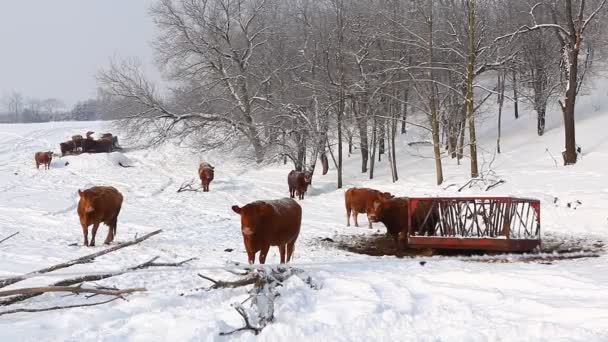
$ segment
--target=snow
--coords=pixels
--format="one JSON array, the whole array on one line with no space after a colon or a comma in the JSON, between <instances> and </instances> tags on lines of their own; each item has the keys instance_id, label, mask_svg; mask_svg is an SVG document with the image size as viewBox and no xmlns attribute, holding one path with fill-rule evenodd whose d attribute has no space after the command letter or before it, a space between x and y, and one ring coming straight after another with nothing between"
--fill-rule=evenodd
<instances>
[{"instance_id":1,"label":"snow","mask_svg":"<svg viewBox=\"0 0 608 342\"><path fill-rule=\"evenodd\" d=\"M275 303L275 320L256 337L248 331L223 338L218 333L242 326L242 319L229 304L247 299L247 288L206 291L192 291L210 284L197 276L199 272L219 280L236 277L223 269L228 261L246 262L239 217L230 206L286 197L289 165L249 166L230 156L211 153L203 155L169 144L153 150L129 148L129 140L105 122L63 122L38 124L0 125L0 239L17 231L21 233L0 245L0 277L16 275L81 256L106 247L84 248L77 213L78 190L95 185L112 185L124 194L124 203L118 222L116 242L125 241L157 229L164 231L140 244L101 257L91 264L79 265L20 282L4 289L43 285L79 274L117 270L157 257L166 262L198 257L183 268L148 269L100 281L101 286L146 287L148 291L100 306L57 311L0 316L0 341L183 341L260 340L264 341L305 340L356 341L372 340L471 341L551 341L555 340L608 341L608 255L545 263L525 262L526 258L512 255L506 263L488 263L492 257L421 257L415 258L375 257L353 253L319 244L319 238L386 232L378 222L373 229L345 227L344 190L335 190L335 169L324 176L316 175L304 201L297 201L303 208L302 226L292 265L304 270L319 287L314 290L296 276L287 281ZM459 193L455 189L467 181L468 161L460 166L450 159L444 160L445 184L436 187L430 146L407 146L408 142L424 140L422 133L414 129L398 142L399 182L392 184L386 160L379 163L375 181L357 173L360 161L356 155L346 157L345 189L352 186L371 187L400 196L515 196L541 199L542 237L567 240L608 241L608 140L604 131L608 124L607 97L594 97L598 111L583 114L577 124L578 144L583 147L583 159L573 167L559 166L563 137L558 114L550 115L545 137L536 137L533 115L523 115L515 122L505 107L501 153L491 167L506 183L487 192L476 186ZM58 143L85 131L116 132L124 149L123 153L54 157L49 171L35 169L33 152L52 149L58 153ZM215 178L208 192L175 192L184 181L196 179L200 159L215 165ZM479 132L481 171L487 170L495 143L494 119L480 120ZM103 299L45 294L16 307L34 308L89 302ZM272 247L266 262L279 263L278 248ZM107 227L102 226L97 235L105 236ZM583 204L568 207L577 200ZM557 167L549 153L559 161Z\"/></svg>"}]
</instances>

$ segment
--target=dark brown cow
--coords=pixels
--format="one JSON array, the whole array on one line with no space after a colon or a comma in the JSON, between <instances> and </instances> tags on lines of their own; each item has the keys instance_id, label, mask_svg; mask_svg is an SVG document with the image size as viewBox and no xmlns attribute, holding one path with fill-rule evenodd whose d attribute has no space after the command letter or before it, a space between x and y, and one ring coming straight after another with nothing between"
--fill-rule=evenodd
<instances>
[{"instance_id":1,"label":"dark brown cow","mask_svg":"<svg viewBox=\"0 0 608 342\"><path fill-rule=\"evenodd\" d=\"M204 192L208 192L210 183L214 178L214 167L208 163L207 162L203 162L199 165L198 174L199 172L199 177L201 181L203 189Z\"/></svg>"},{"instance_id":2,"label":"dark brown cow","mask_svg":"<svg viewBox=\"0 0 608 342\"><path fill-rule=\"evenodd\" d=\"M82 143L84 139L82 136L83 135L76 135L72 136L72 141L74 144L74 149L82 149Z\"/></svg>"},{"instance_id":3,"label":"dark brown cow","mask_svg":"<svg viewBox=\"0 0 608 342\"><path fill-rule=\"evenodd\" d=\"M371 229L373 224L369 218L369 213L373 212L373 205L374 201L382 199L389 199L395 196L387 192L381 192L375 189L363 188L350 188L345 193L345 203L347 219L347 226L350 226L350 221L351 213L353 218L355 227L358 227L358 219L357 221L358 214L368 214L368 224Z\"/></svg>"},{"instance_id":4,"label":"dark brown cow","mask_svg":"<svg viewBox=\"0 0 608 342\"><path fill-rule=\"evenodd\" d=\"M297 193L299 199L302 200L304 199L304 195L307 191L308 186L312 183L312 172L308 171L298 171L292 170L288 175L288 187L289 185L290 198L294 198Z\"/></svg>"},{"instance_id":5,"label":"dark brown cow","mask_svg":"<svg viewBox=\"0 0 608 342\"><path fill-rule=\"evenodd\" d=\"M241 216L241 229L248 258L249 263L253 264L255 260L255 254L260 250L259 262L264 265L270 246L278 246L280 254L280 263L290 262L295 247L295 243L299 235L301 223L302 209L295 200L286 198L279 200L272 200L256 201L248 204L242 207L236 205L232 206L232 210Z\"/></svg>"},{"instance_id":6,"label":"dark brown cow","mask_svg":"<svg viewBox=\"0 0 608 342\"><path fill-rule=\"evenodd\" d=\"M435 227L440 218L438 208L432 206L432 202L422 201L418 202L411 216L411 228L409 225L409 212L410 200L404 196L399 198L381 199L373 201L373 211L367 215L372 222L382 222L387 228L387 232L392 236L395 241L396 245L407 246L407 237L410 230L419 235L428 235L432 234Z\"/></svg>"},{"instance_id":7,"label":"dark brown cow","mask_svg":"<svg viewBox=\"0 0 608 342\"><path fill-rule=\"evenodd\" d=\"M76 147L73 141L70 141L72 140L61 143L60 144L60 148L62 156L64 156L69 153L74 151Z\"/></svg>"},{"instance_id":8,"label":"dark brown cow","mask_svg":"<svg viewBox=\"0 0 608 342\"><path fill-rule=\"evenodd\" d=\"M83 152L94 153L104 153L102 152L108 153L112 152L112 148L113 144L112 140L104 139L97 140L89 139L84 139L82 145Z\"/></svg>"},{"instance_id":9,"label":"dark brown cow","mask_svg":"<svg viewBox=\"0 0 608 342\"><path fill-rule=\"evenodd\" d=\"M44 165L44 169L50 169L51 159L52 161L52 154L54 154L50 151L46 152L36 152L35 155L35 163L38 170L40 165Z\"/></svg>"},{"instance_id":10,"label":"dark brown cow","mask_svg":"<svg viewBox=\"0 0 608 342\"><path fill-rule=\"evenodd\" d=\"M83 233L85 246L95 246L95 239L98 227L102 222L109 227L107 236L104 243L108 244L113 241L117 230L117 218L120 212L123 200L122 194L116 189L110 186L97 186L82 191L78 191L80 198L77 209L81 224ZM88 227L93 224L91 242L88 241Z\"/></svg>"}]
</instances>

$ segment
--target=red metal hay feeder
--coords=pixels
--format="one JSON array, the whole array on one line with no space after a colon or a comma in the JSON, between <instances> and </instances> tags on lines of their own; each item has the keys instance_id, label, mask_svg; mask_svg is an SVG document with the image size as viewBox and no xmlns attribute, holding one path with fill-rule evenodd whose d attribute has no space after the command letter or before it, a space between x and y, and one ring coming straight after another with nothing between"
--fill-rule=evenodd
<instances>
[{"instance_id":1,"label":"red metal hay feeder","mask_svg":"<svg viewBox=\"0 0 608 342\"><path fill-rule=\"evenodd\" d=\"M540 246L541 242L540 233L540 201L535 199L508 197L439 197L435 198L409 198L408 212L409 228L407 237L408 247L419 248L474 250L512 252L529 252Z\"/></svg>"}]
</instances>

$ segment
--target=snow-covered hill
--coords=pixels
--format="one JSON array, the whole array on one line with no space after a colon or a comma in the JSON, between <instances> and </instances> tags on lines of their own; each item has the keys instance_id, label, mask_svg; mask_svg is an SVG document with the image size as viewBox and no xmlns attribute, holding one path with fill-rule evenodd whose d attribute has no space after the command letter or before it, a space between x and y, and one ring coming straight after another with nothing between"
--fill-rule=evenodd
<instances>
[{"instance_id":1,"label":"snow-covered hill","mask_svg":"<svg viewBox=\"0 0 608 342\"><path fill-rule=\"evenodd\" d=\"M489 263L449 257L403 258L358 255L319 242L320 238L385 232L380 223L374 229L346 227L343 190L335 190L335 174L333 168L327 176L316 175L306 200L301 201L304 214L301 234L296 246L293 265L304 269L321 288L316 291L294 277L283 289L276 305L276 320L257 337L247 332L227 338L218 336L218 332L241 326L242 320L229 304L246 299L246 289L188 292L194 288L210 285L196 275L198 271L219 279L235 277L220 269L228 261L246 261L238 217L229 207L259 199L275 199L288 195L286 180L290 166L278 165L260 168L242 164L233 158L212 153L201 155L169 144L154 150L127 149L122 153L56 157L49 171L36 170L33 158L34 151L57 150L59 142L88 130L102 132L115 130L103 122L67 122L23 125L0 125L0 239L17 231L21 233L0 245L0 277L17 275L87 254L105 247L84 248L76 208L79 190L94 185L113 185L124 194L125 200L118 224L117 241L125 241L160 228L164 232L138 245L99 258L92 264L80 265L24 281L4 289L47 284L83 272L118 270L159 256L163 262L198 257L188 267L136 272L99 282L120 287L146 287L149 291L100 306L42 313L28 313L0 316L0 341L189 341L230 339L275 341L296 340L362 341L367 340L477 341L608 340L608 256L558 261L548 264L519 262ZM608 241L608 134L608 109L588 104L589 113L582 114L577 126L578 142L585 154L576 166L560 166L563 134L559 124L553 124L544 137L536 137L532 115L525 115L516 121L505 114L501 155L496 156L491 169L507 183L488 192L473 187L458 194L455 190L467 181L468 166L445 159L445 184L436 187L430 147L409 147L406 143L420 139L415 130L399 141L399 182L392 184L385 160L379 164L374 181L359 173L359 160L355 154L346 160L346 186L368 186L401 195L431 195L482 194L536 197L542 201L542 229L544 236L562 240ZM203 159L216 166L216 177L209 192L175 192L183 182L196 177L197 165ZM495 124L488 118L479 130L484 171L493 157ZM82 297L47 294L28 301L20 307L41 307L84 302ZM267 262L278 263L278 250L272 247ZM566 205L578 201L582 203L575 209ZM107 232L104 226L97 234L103 238ZM595 103L608 103L602 96Z\"/></svg>"}]
</instances>

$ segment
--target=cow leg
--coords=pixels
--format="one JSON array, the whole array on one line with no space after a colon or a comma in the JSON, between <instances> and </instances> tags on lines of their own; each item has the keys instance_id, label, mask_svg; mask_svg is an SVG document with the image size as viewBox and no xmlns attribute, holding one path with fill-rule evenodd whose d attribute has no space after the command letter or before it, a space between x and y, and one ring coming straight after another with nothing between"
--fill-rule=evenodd
<instances>
[{"instance_id":1,"label":"cow leg","mask_svg":"<svg viewBox=\"0 0 608 342\"><path fill-rule=\"evenodd\" d=\"M81 224L83 233L84 241L84 246L89 246L88 235L88 226Z\"/></svg>"},{"instance_id":2,"label":"cow leg","mask_svg":"<svg viewBox=\"0 0 608 342\"><path fill-rule=\"evenodd\" d=\"M36 168L39 169L39 165L40 165L37 161L36 163Z\"/></svg>"},{"instance_id":3,"label":"cow leg","mask_svg":"<svg viewBox=\"0 0 608 342\"><path fill-rule=\"evenodd\" d=\"M269 245L262 247L262 248L260 252L259 259L260 264L264 264L266 259L266 257L270 247L270 245Z\"/></svg>"},{"instance_id":4,"label":"cow leg","mask_svg":"<svg viewBox=\"0 0 608 342\"><path fill-rule=\"evenodd\" d=\"M93 226L92 231L92 235L91 239L90 246L95 246L95 239L98 228L100 223L95 223Z\"/></svg>"},{"instance_id":5,"label":"cow leg","mask_svg":"<svg viewBox=\"0 0 608 342\"><path fill-rule=\"evenodd\" d=\"M347 207L346 209L347 223L347 227L350 227L350 223L351 209Z\"/></svg>"},{"instance_id":6,"label":"cow leg","mask_svg":"<svg viewBox=\"0 0 608 342\"><path fill-rule=\"evenodd\" d=\"M295 248L295 242L296 242L295 240L287 244L286 249L287 259L286 257L286 262L289 263L290 261Z\"/></svg>"},{"instance_id":7,"label":"cow leg","mask_svg":"<svg viewBox=\"0 0 608 342\"><path fill-rule=\"evenodd\" d=\"M368 228L371 229L372 229L372 222L369 217L370 216L367 216L368 222Z\"/></svg>"},{"instance_id":8,"label":"cow leg","mask_svg":"<svg viewBox=\"0 0 608 342\"><path fill-rule=\"evenodd\" d=\"M355 210L353 210L352 214L354 222L355 227L359 227L358 224L358 212Z\"/></svg>"},{"instance_id":9,"label":"cow leg","mask_svg":"<svg viewBox=\"0 0 608 342\"><path fill-rule=\"evenodd\" d=\"M116 233L117 217L115 217L108 225L108 233L106 238L104 242L104 244L110 244L114 239Z\"/></svg>"},{"instance_id":10,"label":"cow leg","mask_svg":"<svg viewBox=\"0 0 608 342\"><path fill-rule=\"evenodd\" d=\"M286 245L284 244L280 245L279 246L280 258L280 262L281 264L285 263L285 259Z\"/></svg>"},{"instance_id":11,"label":"cow leg","mask_svg":"<svg viewBox=\"0 0 608 342\"><path fill-rule=\"evenodd\" d=\"M255 252L253 252L247 251L248 257L248 262L251 266L252 265L255 263Z\"/></svg>"}]
</instances>

